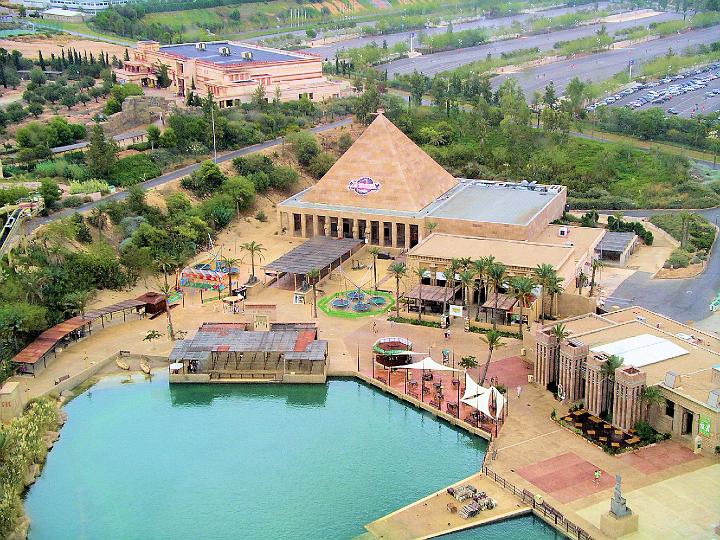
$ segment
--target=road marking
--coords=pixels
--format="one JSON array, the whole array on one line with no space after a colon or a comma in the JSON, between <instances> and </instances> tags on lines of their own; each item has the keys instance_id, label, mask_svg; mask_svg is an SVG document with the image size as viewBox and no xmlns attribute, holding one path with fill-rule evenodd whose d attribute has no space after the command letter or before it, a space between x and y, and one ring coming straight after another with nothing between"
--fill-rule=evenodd
<instances>
[{"instance_id":1,"label":"road marking","mask_svg":"<svg viewBox=\"0 0 720 540\"><path fill-rule=\"evenodd\" d=\"M562 428L549 432L545 433L523 441L516 443L497 449L495 450L498 451L510 448L538 439L546 436L552 434L559 432L564 430Z\"/></svg>"}]
</instances>

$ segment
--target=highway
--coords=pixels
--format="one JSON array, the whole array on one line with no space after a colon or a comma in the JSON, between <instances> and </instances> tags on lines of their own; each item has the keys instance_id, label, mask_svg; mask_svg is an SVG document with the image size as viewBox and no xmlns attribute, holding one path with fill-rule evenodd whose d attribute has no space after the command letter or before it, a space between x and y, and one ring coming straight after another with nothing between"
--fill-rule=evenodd
<instances>
[{"instance_id":1,"label":"highway","mask_svg":"<svg viewBox=\"0 0 720 540\"><path fill-rule=\"evenodd\" d=\"M362 47L374 42L381 45L384 40L390 46L400 42L409 44L411 33L419 34L421 33L429 35L447 32L447 27L438 28L420 29L384 35L360 37L319 47L303 49L304 51L320 55L327 59L334 58L336 52L345 49ZM453 25L454 31L458 31L477 28L496 28L504 26L509 26L514 22L523 22L536 17L550 17L591 9L592 6L584 5L573 7L566 6L537 12L525 13L502 17L477 20ZM601 2L598 9L603 9L608 6L608 2ZM417 39L413 44L418 45Z\"/></svg>"},{"instance_id":2,"label":"highway","mask_svg":"<svg viewBox=\"0 0 720 540\"><path fill-rule=\"evenodd\" d=\"M25 234L28 234L37 228L48 223L71 215L77 212L86 212L97 206L110 201L121 201L127 197L128 191L120 191L104 197L97 201L90 202L75 208L69 208L61 210L47 216L37 217L27 222L24 226ZM149 189L157 187L190 174L199 168L202 163L194 163L139 184L144 188ZM237 157L256 152L282 144L283 138L281 137L258 144L219 154L216 162L221 163L231 160ZM336 121L316 126L308 131L316 133L325 131L352 123L352 118L344 118Z\"/></svg>"},{"instance_id":3,"label":"highway","mask_svg":"<svg viewBox=\"0 0 720 540\"><path fill-rule=\"evenodd\" d=\"M651 41L632 47L616 49L541 66L510 74L504 74L492 79L493 88L497 87L508 77L515 78L527 96L531 96L535 91L543 92L546 85L553 81L558 94L562 92L567 84L574 76L583 81L599 81L608 79L618 72L628 68L629 60L634 59L637 65L642 60L666 54L669 48L679 52L687 47L716 41L720 33L720 25L709 28L688 32L679 36L675 35Z\"/></svg>"},{"instance_id":4,"label":"highway","mask_svg":"<svg viewBox=\"0 0 720 540\"><path fill-rule=\"evenodd\" d=\"M519 38L484 44L479 46L431 54L415 58L403 58L376 67L381 71L387 69L390 79L396 74L406 74L411 73L416 69L426 75L431 76L439 72L447 71L472 62L486 59L488 52L497 58L501 53L521 49L537 47L541 51L551 51L555 43L559 41L567 41L594 35L601 28L602 24L593 24L544 34L525 36ZM624 28L641 25L647 25L653 22L661 22L678 19L678 15L674 13L664 13L638 20L604 24L609 34Z\"/></svg>"}]
</instances>

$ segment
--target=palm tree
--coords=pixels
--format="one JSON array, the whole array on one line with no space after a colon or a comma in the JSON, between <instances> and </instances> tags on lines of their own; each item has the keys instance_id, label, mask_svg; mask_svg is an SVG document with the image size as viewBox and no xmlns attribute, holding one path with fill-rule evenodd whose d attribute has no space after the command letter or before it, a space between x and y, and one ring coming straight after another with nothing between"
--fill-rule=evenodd
<instances>
[{"instance_id":1,"label":"palm tree","mask_svg":"<svg viewBox=\"0 0 720 540\"><path fill-rule=\"evenodd\" d=\"M645 404L645 412L643 416L644 420L648 421L650 407L654 404L661 408L665 404L665 400L661 391L658 386L645 386L640 393L640 402Z\"/></svg>"},{"instance_id":2,"label":"palm tree","mask_svg":"<svg viewBox=\"0 0 720 540\"><path fill-rule=\"evenodd\" d=\"M593 259L591 266L591 270L590 287L589 296L592 297L596 283L595 279L597 270L598 270L604 267L604 263L599 259Z\"/></svg>"},{"instance_id":3,"label":"palm tree","mask_svg":"<svg viewBox=\"0 0 720 540\"><path fill-rule=\"evenodd\" d=\"M178 265L178 263L174 256L170 255L166 253L163 253L156 257L155 261L155 265L163 274L164 280L164 284L167 288L168 284L168 274L176 269Z\"/></svg>"},{"instance_id":4,"label":"palm tree","mask_svg":"<svg viewBox=\"0 0 720 540\"><path fill-rule=\"evenodd\" d=\"M680 220L681 227L680 236L680 246L683 250L687 248L687 244L689 237L689 227L691 220L692 214L686 211L682 211L677 214Z\"/></svg>"},{"instance_id":5,"label":"palm tree","mask_svg":"<svg viewBox=\"0 0 720 540\"><path fill-rule=\"evenodd\" d=\"M494 350L505 345L501 340L501 333L494 329L489 331L481 338L488 346L488 354L481 378L478 383L481 387L484 384Z\"/></svg>"},{"instance_id":6,"label":"palm tree","mask_svg":"<svg viewBox=\"0 0 720 540\"><path fill-rule=\"evenodd\" d=\"M495 295L495 304L493 318L493 330L495 330L497 325L497 319L499 299L499 293L500 287L502 287L507 277L505 264L495 262L490 265L487 272L488 281L493 287Z\"/></svg>"},{"instance_id":7,"label":"palm tree","mask_svg":"<svg viewBox=\"0 0 720 540\"><path fill-rule=\"evenodd\" d=\"M623 363L623 358L615 355L609 355L601 367L601 373L604 377L605 393L604 407L608 415L610 415L610 406L612 402L613 386L615 379L615 372Z\"/></svg>"},{"instance_id":8,"label":"palm tree","mask_svg":"<svg viewBox=\"0 0 720 540\"><path fill-rule=\"evenodd\" d=\"M475 273L471 270L464 270L459 273L459 277L462 285L462 294L463 304L466 305L468 304L467 296L468 290L470 290L473 286L475 278Z\"/></svg>"},{"instance_id":9,"label":"palm tree","mask_svg":"<svg viewBox=\"0 0 720 540\"><path fill-rule=\"evenodd\" d=\"M459 262L457 259L453 258L445 269L444 271L445 279L445 286L446 290L449 286L454 290L455 284L455 276L459 267ZM445 292L445 298L443 302L443 315L447 315L447 289Z\"/></svg>"},{"instance_id":10,"label":"palm tree","mask_svg":"<svg viewBox=\"0 0 720 540\"><path fill-rule=\"evenodd\" d=\"M437 222L427 222L425 225L426 230L428 234L428 235L433 233L433 231L437 228L438 224Z\"/></svg>"},{"instance_id":11,"label":"palm tree","mask_svg":"<svg viewBox=\"0 0 720 540\"><path fill-rule=\"evenodd\" d=\"M480 286L485 294L481 295L487 300L487 275L490 267L495 261L495 257L491 255L487 256L481 257L476 261L473 264L478 276L482 280L479 288L478 286L478 297L480 300ZM479 300L476 313L476 321L479 320L479 314L481 303Z\"/></svg>"},{"instance_id":12,"label":"palm tree","mask_svg":"<svg viewBox=\"0 0 720 540\"><path fill-rule=\"evenodd\" d=\"M223 266L227 269L228 275L228 290L232 292L232 271L235 266L240 262L237 258L224 257L221 262Z\"/></svg>"},{"instance_id":13,"label":"palm tree","mask_svg":"<svg viewBox=\"0 0 720 540\"><path fill-rule=\"evenodd\" d=\"M458 365L466 370L466 371L473 368L478 367L479 364L475 356L466 356L462 357ZM479 377L479 372L478 375Z\"/></svg>"},{"instance_id":14,"label":"palm tree","mask_svg":"<svg viewBox=\"0 0 720 540\"><path fill-rule=\"evenodd\" d=\"M539 265L532 271L537 282L542 286L541 299L541 324L544 324L546 310L545 309L545 299L548 294L547 288L549 283L556 273L554 267L550 264L544 263Z\"/></svg>"},{"instance_id":15,"label":"palm tree","mask_svg":"<svg viewBox=\"0 0 720 540\"><path fill-rule=\"evenodd\" d=\"M414 274L418 277L419 282L418 289L418 320L422 321L422 296L423 280L427 271L427 269L421 266L414 270Z\"/></svg>"},{"instance_id":16,"label":"palm tree","mask_svg":"<svg viewBox=\"0 0 720 540\"><path fill-rule=\"evenodd\" d=\"M582 289L583 289L585 285L587 285L589 280L587 274L583 271L581 270L577 277L578 287L578 294L582 296Z\"/></svg>"},{"instance_id":17,"label":"palm tree","mask_svg":"<svg viewBox=\"0 0 720 540\"><path fill-rule=\"evenodd\" d=\"M368 251L372 255L373 261L373 276L374 290L377 291L377 258L380 252L379 246L371 246Z\"/></svg>"},{"instance_id":18,"label":"palm tree","mask_svg":"<svg viewBox=\"0 0 720 540\"><path fill-rule=\"evenodd\" d=\"M555 273L553 277L550 281L548 285L548 293L550 296L550 316L554 317L553 308L555 304L555 299L556 295L561 293L565 290L561 282L565 279L560 277Z\"/></svg>"},{"instance_id":19,"label":"palm tree","mask_svg":"<svg viewBox=\"0 0 720 540\"><path fill-rule=\"evenodd\" d=\"M103 232L107 224L107 214L104 206L99 206L94 208L91 212L89 220L98 230L99 234L102 239L103 236Z\"/></svg>"},{"instance_id":20,"label":"palm tree","mask_svg":"<svg viewBox=\"0 0 720 540\"><path fill-rule=\"evenodd\" d=\"M532 293L535 287L535 283L530 277L524 276L515 276L510 281L510 286L513 296L520 306L520 314L518 322L520 337L522 341L523 327L523 309L529 307L530 301L532 297Z\"/></svg>"},{"instance_id":21,"label":"palm tree","mask_svg":"<svg viewBox=\"0 0 720 540\"><path fill-rule=\"evenodd\" d=\"M165 303L165 310L167 315L168 325L168 335L173 342L175 339L175 335L169 302L169 297L171 293L174 289L166 283L160 286L160 291L164 297Z\"/></svg>"},{"instance_id":22,"label":"palm tree","mask_svg":"<svg viewBox=\"0 0 720 540\"><path fill-rule=\"evenodd\" d=\"M396 303L396 317L400 318L399 317L399 293L400 279L406 275L407 270L405 264L396 262L390 265L389 269L391 274L395 277L396 285L396 293L395 297Z\"/></svg>"},{"instance_id":23,"label":"palm tree","mask_svg":"<svg viewBox=\"0 0 720 540\"><path fill-rule=\"evenodd\" d=\"M316 289L316 285L320 278L320 269L314 268L307 272L306 277L311 284L312 289L313 305L313 317L317 319L317 308Z\"/></svg>"},{"instance_id":24,"label":"palm tree","mask_svg":"<svg viewBox=\"0 0 720 540\"><path fill-rule=\"evenodd\" d=\"M566 328L564 324L559 323L552 326L550 330L550 335L554 337L558 346L554 351L550 366L551 370L549 377L548 386L552 383L558 384L559 378L559 346L566 338L570 336L570 332Z\"/></svg>"},{"instance_id":25,"label":"palm tree","mask_svg":"<svg viewBox=\"0 0 720 540\"><path fill-rule=\"evenodd\" d=\"M251 260L251 275L250 282L254 283L257 279L255 275L255 261L256 255L260 261L264 260L264 256L262 254L266 249L263 245L254 241L250 241L252 242L243 243L240 247L242 251L245 251L250 254Z\"/></svg>"}]
</instances>

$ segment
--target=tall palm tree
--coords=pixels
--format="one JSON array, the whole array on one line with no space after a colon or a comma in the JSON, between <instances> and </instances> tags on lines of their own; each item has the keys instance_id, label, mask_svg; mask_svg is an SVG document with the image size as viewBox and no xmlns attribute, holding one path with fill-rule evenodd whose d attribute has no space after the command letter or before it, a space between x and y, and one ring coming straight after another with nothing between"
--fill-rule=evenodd
<instances>
[{"instance_id":1,"label":"tall palm tree","mask_svg":"<svg viewBox=\"0 0 720 540\"><path fill-rule=\"evenodd\" d=\"M545 306L545 299L548 295L548 284L556 273L554 267L550 264L544 263L539 265L533 270L533 274L537 282L542 286L541 299L541 324L544 324L546 311Z\"/></svg>"},{"instance_id":2,"label":"tall palm tree","mask_svg":"<svg viewBox=\"0 0 720 540\"><path fill-rule=\"evenodd\" d=\"M485 280L486 264L486 257L481 257L477 260L473 261L472 265L472 269L476 276L480 278L480 282L475 281L475 285L474 290L476 290L478 294L478 300L476 308L475 319L477 321L479 321L479 315L482 302L480 301L481 297L480 293L481 289L484 285Z\"/></svg>"},{"instance_id":3,"label":"tall palm tree","mask_svg":"<svg viewBox=\"0 0 720 540\"><path fill-rule=\"evenodd\" d=\"M599 259L593 259L591 266L591 272L590 285L589 296L592 297L596 283L596 272L600 269L604 267L604 263Z\"/></svg>"},{"instance_id":4,"label":"tall palm tree","mask_svg":"<svg viewBox=\"0 0 720 540\"><path fill-rule=\"evenodd\" d=\"M564 288L562 284L564 278L557 276L556 272L553 277L548 284L548 293L550 297L550 316L554 318L555 297L564 291Z\"/></svg>"},{"instance_id":5,"label":"tall palm tree","mask_svg":"<svg viewBox=\"0 0 720 540\"><path fill-rule=\"evenodd\" d=\"M494 262L489 266L487 273L488 281L493 287L495 295L495 302L493 318L493 330L495 330L497 325L497 319L499 299L499 293L500 287L502 287L507 278L506 268L504 264L498 262Z\"/></svg>"},{"instance_id":6,"label":"tall palm tree","mask_svg":"<svg viewBox=\"0 0 720 540\"><path fill-rule=\"evenodd\" d=\"M460 280L462 287L462 299L464 305L468 305L468 292L473 286L475 278L475 273L471 270L464 270L459 273Z\"/></svg>"},{"instance_id":7,"label":"tall palm tree","mask_svg":"<svg viewBox=\"0 0 720 540\"><path fill-rule=\"evenodd\" d=\"M420 266L414 270L414 274L418 277L419 282L418 287L418 300L419 304L418 309L419 309L418 314L418 318L421 322L422 318L422 298L423 280L427 271L425 267Z\"/></svg>"},{"instance_id":8,"label":"tall palm tree","mask_svg":"<svg viewBox=\"0 0 720 540\"><path fill-rule=\"evenodd\" d=\"M640 402L645 404L645 411L643 417L643 419L647 421L649 417L649 412L650 408L653 404L661 407L665 404L665 400L661 391L658 386L645 386L640 393Z\"/></svg>"},{"instance_id":9,"label":"tall palm tree","mask_svg":"<svg viewBox=\"0 0 720 540\"><path fill-rule=\"evenodd\" d=\"M428 235L433 233L433 231L437 228L438 224L437 222L426 222L425 227L428 234Z\"/></svg>"},{"instance_id":10,"label":"tall palm tree","mask_svg":"<svg viewBox=\"0 0 720 540\"><path fill-rule=\"evenodd\" d=\"M377 258L380 252L379 246L371 246L368 251L372 255L373 261L373 276L374 290L377 291Z\"/></svg>"},{"instance_id":11,"label":"tall palm tree","mask_svg":"<svg viewBox=\"0 0 720 540\"><path fill-rule=\"evenodd\" d=\"M228 273L228 290L232 292L232 270L240 261L238 258L224 257L221 262L223 266L227 269Z\"/></svg>"},{"instance_id":12,"label":"tall palm tree","mask_svg":"<svg viewBox=\"0 0 720 540\"><path fill-rule=\"evenodd\" d=\"M577 277L578 289L578 293L581 297L582 295L582 291L584 287L588 284L589 280L587 275L585 272L581 270Z\"/></svg>"},{"instance_id":13,"label":"tall palm tree","mask_svg":"<svg viewBox=\"0 0 720 540\"><path fill-rule=\"evenodd\" d=\"M483 386L489 367L494 350L506 345L501 340L501 333L498 331L493 329L488 331L483 337L481 334L481 338L488 346L488 356L483 371L482 376L478 382L479 386Z\"/></svg>"},{"instance_id":14,"label":"tall palm tree","mask_svg":"<svg viewBox=\"0 0 720 540\"><path fill-rule=\"evenodd\" d=\"M173 256L167 253L162 253L156 257L154 262L157 269L163 274L164 280L164 285L168 287L168 274L175 271L178 265L177 259Z\"/></svg>"},{"instance_id":15,"label":"tall palm tree","mask_svg":"<svg viewBox=\"0 0 720 540\"><path fill-rule=\"evenodd\" d=\"M533 291L536 285L532 278L525 276L517 276L510 279L510 287L513 296L520 306L520 316L518 320L518 324L521 341L522 340L523 330L523 309L529 307Z\"/></svg>"},{"instance_id":16,"label":"tall palm tree","mask_svg":"<svg viewBox=\"0 0 720 540\"><path fill-rule=\"evenodd\" d=\"M444 271L445 279L445 288L451 287L454 291L455 285L455 276L459 268L459 262L457 259L453 258L445 269ZM443 304L443 315L447 315L447 305L448 303L446 299L444 299ZM445 298L447 297L447 290L446 291Z\"/></svg>"},{"instance_id":17,"label":"tall palm tree","mask_svg":"<svg viewBox=\"0 0 720 540\"><path fill-rule=\"evenodd\" d=\"M244 243L240 245L241 250L246 252L250 255L251 259L251 275L250 282L254 283L257 279L255 275L255 259L257 256L260 261L264 260L264 256L262 254L266 249L263 245L254 241Z\"/></svg>"},{"instance_id":18,"label":"tall palm tree","mask_svg":"<svg viewBox=\"0 0 720 540\"><path fill-rule=\"evenodd\" d=\"M400 279L406 275L407 271L405 264L396 262L391 264L389 268L390 272L394 277L396 282L396 292L395 296L396 304L396 317L400 318L399 317L399 293Z\"/></svg>"},{"instance_id":19,"label":"tall palm tree","mask_svg":"<svg viewBox=\"0 0 720 540\"><path fill-rule=\"evenodd\" d=\"M316 285L320 278L320 269L314 268L307 272L306 277L310 283L312 288L313 308L313 317L317 319L317 306L316 289Z\"/></svg>"},{"instance_id":20,"label":"tall palm tree","mask_svg":"<svg viewBox=\"0 0 720 540\"><path fill-rule=\"evenodd\" d=\"M609 416L611 414L610 407L612 402L613 386L615 379L615 372L623 363L623 358L615 355L609 355L601 367L601 373L604 378L605 394L604 406L607 413Z\"/></svg>"},{"instance_id":21,"label":"tall palm tree","mask_svg":"<svg viewBox=\"0 0 720 540\"><path fill-rule=\"evenodd\" d=\"M165 309L167 317L168 325L168 335L173 342L175 339L175 335L171 312L169 301L169 297L173 290L173 289L167 282L160 286L160 291L164 297L165 303Z\"/></svg>"},{"instance_id":22,"label":"tall palm tree","mask_svg":"<svg viewBox=\"0 0 720 540\"><path fill-rule=\"evenodd\" d=\"M550 335L555 338L558 348L556 348L553 357L551 360L551 371L549 375L550 381L549 379L548 384L553 383L557 384L559 380L559 346L566 338L570 336L570 332L566 328L564 324L559 323L552 326L550 330Z\"/></svg>"}]
</instances>

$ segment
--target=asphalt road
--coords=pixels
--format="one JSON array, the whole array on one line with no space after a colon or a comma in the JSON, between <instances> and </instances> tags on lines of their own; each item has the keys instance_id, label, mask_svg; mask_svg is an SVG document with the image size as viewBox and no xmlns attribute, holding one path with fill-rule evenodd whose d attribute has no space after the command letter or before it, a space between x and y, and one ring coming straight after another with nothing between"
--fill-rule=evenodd
<instances>
[{"instance_id":1,"label":"asphalt road","mask_svg":"<svg viewBox=\"0 0 720 540\"><path fill-rule=\"evenodd\" d=\"M559 41L567 41L594 35L601 28L602 24L593 24L544 34L525 36L519 38L495 42L473 47L425 55L415 58L404 58L381 65L376 68L381 71L387 69L389 78L396 74L407 74L417 70L427 75L431 76L439 72L447 71L472 62L486 59L488 53L496 57L502 53L522 49L536 47L541 51L551 51L555 43ZM665 12L658 15L637 20L612 23L604 23L608 32L612 33L624 28L653 23L679 19L679 14Z\"/></svg>"},{"instance_id":2,"label":"asphalt road","mask_svg":"<svg viewBox=\"0 0 720 540\"><path fill-rule=\"evenodd\" d=\"M78 207L61 210L50 215L35 218L25 223L24 228L26 234L45 224L79 212L84 212L106 202L123 200L128 196L127 191L120 191L104 197L98 201L89 202ZM139 184L146 189L154 188L169 182L187 176L200 167L200 163L196 163L167 173ZM217 163L222 163L232 159L282 144L284 138L280 137L269 141L220 154L218 154ZM319 125L308 130L317 133L352 123L352 118L345 118L330 123Z\"/></svg>"},{"instance_id":3,"label":"asphalt road","mask_svg":"<svg viewBox=\"0 0 720 540\"><path fill-rule=\"evenodd\" d=\"M559 95L574 76L583 81L598 81L607 80L615 74L628 68L629 60L634 59L637 65L641 60L664 55L670 47L677 52L689 46L716 41L720 33L720 25L709 28L688 32L681 36L675 35L651 41L627 48L611 50L545 65L515 73L497 76L492 79L493 86L497 87L508 77L515 78L527 96L531 96L535 91L543 92L545 87L552 81Z\"/></svg>"},{"instance_id":4,"label":"asphalt road","mask_svg":"<svg viewBox=\"0 0 720 540\"><path fill-rule=\"evenodd\" d=\"M705 271L697 277L685 279L675 279L651 280L652 274L645 272L637 272L620 284L612 296L606 299L606 307L616 306L623 307L638 305L682 322L702 320L711 315L709 306L720 291L720 250L716 243L710 253ZM720 208L696 211L715 224L720 224ZM650 210L638 210L636 211L624 211L623 215L644 217L657 213L667 213L673 210L654 211Z\"/></svg>"},{"instance_id":5,"label":"asphalt road","mask_svg":"<svg viewBox=\"0 0 720 540\"><path fill-rule=\"evenodd\" d=\"M326 46L304 49L305 51L320 55L327 59L334 58L336 52L345 49L362 47L373 42L380 44L385 41L391 46L402 41L409 45L411 33L430 35L447 32L447 27L407 31L378 36L361 37L332 44ZM573 7L566 6L538 12L527 13L488 19L482 19L453 25L454 31L458 31L477 28L497 28L503 26L509 26L516 21L521 23L535 17L550 17L591 9L592 6L584 5ZM608 2L601 2L598 7L602 10L608 6ZM418 45L417 39L413 44Z\"/></svg>"},{"instance_id":6,"label":"asphalt road","mask_svg":"<svg viewBox=\"0 0 720 540\"><path fill-rule=\"evenodd\" d=\"M707 97L703 94L709 90L720 89L720 77L708 83L706 88L697 90L676 96L673 96L671 100L658 104L654 104L648 103L637 109L639 111L655 107L659 107L666 111L671 108L675 109L682 117L690 117L693 113L706 114L715 111L720 111L720 96ZM645 88L609 105L610 106L619 106L626 105L630 102L642 96L651 90L661 91L674 84L681 84L685 81L693 78L688 76L685 80L679 80L657 86L652 88ZM715 73L720 70L714 70Z\"/></svg>"}]
</instances>

